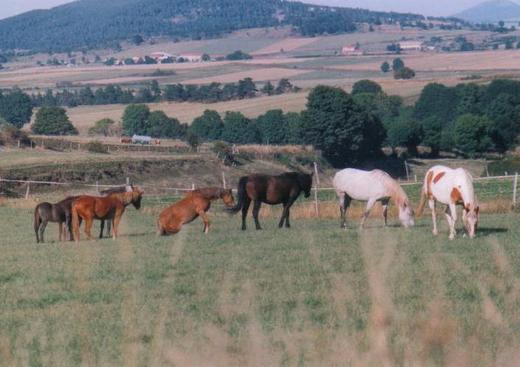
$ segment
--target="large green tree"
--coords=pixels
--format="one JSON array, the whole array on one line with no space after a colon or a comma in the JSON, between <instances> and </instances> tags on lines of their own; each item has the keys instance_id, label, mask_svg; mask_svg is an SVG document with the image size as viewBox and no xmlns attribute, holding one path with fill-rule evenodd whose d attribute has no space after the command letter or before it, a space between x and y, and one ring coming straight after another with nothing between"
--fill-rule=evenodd
<instances>
[{"instance_id":1,"label":"large green tree","mask_svg":"<svg viewBox=\"0 0 520 367\"><path fill-rule=\"evenodd\" d=\"M36 114L35 122L32 126L32 132L36 134L43 135L77 135L78 133L77 129L73 126L68 117L65 109L58 107L41 107Z\"/></svg>"},{"instance_id":2,"label":"large green tree","mask_svg":"<svg viewBox=\"0 0 520 367\"><path fill-rule=\"evenodd\" d=\"M224 126L224 124L220 115L217 111L211 110L205 110L202 115L194 119L189 129L191 133L197 136L201 139L207 141L211 141L220 139Z\"/></svg>"},{"instance_id":3,"label":"large green tree","mask_svg":"<svg viewBox=\"0 0 520 367\"><path fill-rule=\"evenodd\" d=\"M357 82L353 85L352 91L352 95L360 94L364 93L375 94L381 93L383 92L382 88L379 84L375 82L370 80L365 79Z\"/></svg>"},{"instance_id":4,"label":"large green tree","mask_svg":"<svg viewBox=\"0 0 520 367\"><path fill-rule=\"evenodd\" d=\"M288 128L283 111L279 109L271 110L260 116L256 119L256 123L260 136L261 142L264 144L281 145L287 143Z\"/></svg>"},{"instance_id":5,"label":"large green tree","mask_svg":"<svg viewBox=\"0 0 520 367\"><path fill-rule=\"evenodd\" d=\"M256 126L253 121L249 119L239 112L227 112L224 118L224 128L222 132L221 139L229 143L246 144L253 144L259 142L259 134Z\"/></svg>"},{"instance_id":6,"label":"large green tree","mask_svg":"<svg viewBox=\"0 0 520 367\"><path fill-rule=\"evenodd\" d=\"M147 134L148 121L150 114L150 110L147 105L139 104L131 104L125 108L122 120L124 133L128 135L138 134L139 135L143 135Z\"/></svg>"},{"instance_id":7,"label":"large green tree","mask_svg":"<svg viewBox=\"0 0 520 367\"><path fill-rule=\"evenodd\" d=\"M335 166L340 167L347 163L356 162L368 158L370 154L375 153L380 150L381 144L385 136L384 129L378 119L372 114L356 103L350 95L340 88L325 86L318 86L311 91L308 97L307 108L303 114L304 123L302 132L305 143L310 144L321 150L326 158Z\"/></svg>"},{"instance_id":8,"label":"large green tree","mask_svg":"<svg viewBox=\"0 0 520 367\"><path fill-rule=\"evenodd\" d=\"M2 117L8 122L18 128L22 128L24 124L30 122L32 115L32 110L33 108L31 98L19 89L16 88L7 92L0 91L0 117Z\"/></svg>"},{"instance_id":9,"label":"large green tree","mask_svg":"<svg viewBox=\"0 0 520 367\"><path fill-rule=\"evenodd\" d=\"M185 138L187 131L187 126L180 123L177 119L168 117L163 111L152 111L149 116L147 122L146 134L152 137L157 138Z\"/></svg>"},{"instance_id":10,"label":"large green tree","mask_svg":"<svg viewBox=\"0 0 520 367\"><path fill-rule=\"evenodd\" d=\"M488 151L492 146L492 141L488 134L489 129L491 124L490 120L484 117L468 114L460 116L455 122L454 129L454 142L457 149L471 156Z\"/></svg>"}]
</instances>

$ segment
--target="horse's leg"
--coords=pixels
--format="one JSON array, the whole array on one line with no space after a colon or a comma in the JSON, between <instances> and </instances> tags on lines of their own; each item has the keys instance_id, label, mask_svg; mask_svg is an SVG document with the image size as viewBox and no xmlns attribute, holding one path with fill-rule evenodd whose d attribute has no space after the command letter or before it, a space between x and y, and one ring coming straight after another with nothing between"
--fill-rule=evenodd
<instances>
[{"instance_id":1,"label":"horse's leg","mask_svg":"<svg viewBox=\"0 0 520 367\"><path fill-rule=\"evenodd\" d=\"M99 239L102 239L103 237L103 233L105 224L105 220L101 220L100 226L100 230Z\"/></svg>"},{"instance_id":2,"label":"horse's leg","mask_svg":"<svg viewBox=\"0 0 520 367\"><path fill-rule=\"evenodd\" d=\"M93 218L89 217L88 217L86 218L85 219L85 224L84 231L87 236L88 240L93 240L94 238L91 234L91 230L93 223Z\"/></svg>"},{"instance_id":3,"label":"horse's leg","mask_svg":"<svg viewBox=\"0 0 520 367\"><path fill-rule=\"evenodd\" d=\"M48 223L48 219L43 219L42 223L41 223L39 228L40 238L40 242L43 243L44 243L44 234L46 227Z\"/></svg>"},{"instance_id":4,"label":"horse's leg","mask_svg":"<svg viewBox=\"0 0 520 367\"><path fill-rule=\"evenodd\" d=\"M254 201L253 212L253 216L255 223L256 228L257 230L261 230L262 229L261 227L258 219L259 213L261 206L261 202L260 200L256 200Z\"/></svg>"},{"instance_id":5,"label":"horse's leg","mask_svg":"<svg viewBox=\"0 0 520 367\"><path fill-rule=\"evenodd\" d=\"M251 200L247 195L244 199L244 203L242 209L242 230L246 230L246 224L247 214L250 206Z\"/></svg>"},{"instance_id":6,"label":"horse's leg","mask_svg":"<svg viewBox=\"0 0 520 367\"><path fill-rule=\"evenodd\" d=\"M370 199L367 203L367 205L361 221L360 228L363 229L364 227L365 222L369 215L371 210L375 204L376 202L376 200L374 199Z\"/></svg>"},{"instance_id":7,"label":"horse's leg","mask_svg":"<svg viewBox=\"0 0 520 367\"><path fill-rule=\"evenodd\" d=\"M389 199L384 199L381 201L382 205L383 213L384 223L384 227L387 227L387 219L388 211Z\"/></svg>"},{"instance_id":8,"label":"horse's leg","mask_svg":"<svg viewBox=\"0 0 520 367\"><path fill-rule=\"evenodd\" d=\"M112 221L108 220L106 224L107 224L107 229L106 233L107 237L110 237L111 235Z\"/></svg>"},{"instance_id":9,"label":"horse's leg","mask_svg":"<svg viewBox=\"0 0 520 367\"><path fill-rule=\"evenodd\" d=\"M430 201L429 199L429 206L432 213L433 228L432 232L434 236L438 235L436 212L436 204L435 200L431 199Z\"/></svg>"},{"instance_id":10,"label":"horse's leg","mask_svg":"<svg viewBox=\"0 0 520 367\"><path fill-rule=\"evenodd\" d=\"M65 223L66 231L68 232L69 236L69 241L73 241L74 240L72 228L72 224L71 217L70 215L66 215Z\"/></svg>"},{"instance_id":11,"label":"horse's leg","mask_svg":"<svg viewBox=\"0 0 520 367\"><path fill-rule=\"evenodd\" d=\"M290 219L289 221L290 214L290 210L295 201L296 201L297 197L293 197L295 198L291 198L284 208L285 216L285 226L286 228L290 228Z\"/></svg>"},{"instance_id":12,"label":"horse's leg","mask_svg":"<svg viewBox=\"0 0 520 367\"><path fill-rule=\"evenodd\" d=\"M284 221L287 223L287 219L288 205L289 203L287 202L283 204L283 208L281 218L278 226L281 228L283 227Z\"/></svg>"},{"instance_id":13,"label":"horse's leg","mask_svg":"<svg viewBox=\"0 0 520 367\"><path fill-rule=\"evenodd\" d=\"M348 208L350 206L351 202L351 197L344 193L340 196L340 202L341 228L346 229L347 229L346 217Z\"/></svg>"},{"instance_id":14,"label":"horse's leg","mask_svg":"<svg viewBox=\"0 0 520 367\"><path fill-rule=\"evenodd\" d=\"M63 241L62 240L63 232L64 232L63 230L63 226L64 226L63 222L59 221L61 222L58 222L59 228L59 242Z\"/></svg>"},{"instance_id":15,"label":"horse's leg","mask_svg":"<svg viewBox=\"0 0 520 367\"><path fill-rule=\"evenodd\" d=\"M449 204L446 208L445 213L447 221L448 221L450 233L449 235L449 239L452 240L454 239L456 235L456 231L455 226L457 218L456 208L455 204Z\"/></svg>"},{"instance_id":16,"label":"horse's leg","mask_svg":"<svg viewBox=\"0 0 520 367\"><path fill-rule=\"evenodd\" d=\"M204 223L204 227L203 232L206 234L208 234L210 225L210 222L207 213L203 210L199 210L198 213Z\"/></svg>"},{"instance_id":17,"label":"horse's leg","mask_svg":"<svg viewBox=\"0 0 520 367\"><path fill-rule=\"evenodd\" d=\"M120 213L116 212L112 221L112 236L114 240L117 239L118 233L119 224L122 217L122 213Z\"/></svg>"}]
</instances>

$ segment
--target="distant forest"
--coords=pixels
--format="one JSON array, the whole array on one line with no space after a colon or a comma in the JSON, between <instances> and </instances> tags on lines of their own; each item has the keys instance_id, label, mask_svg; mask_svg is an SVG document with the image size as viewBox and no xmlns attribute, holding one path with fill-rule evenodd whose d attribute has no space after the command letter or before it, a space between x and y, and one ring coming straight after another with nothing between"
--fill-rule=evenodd
<instances>
[{"instance_id":1,"label":"distant forest","mask_svg":"<svg viewBox=\"0 0 520 367\"><path fill-rule=\"evenodd\" d=\"M372 24L394 23L398 21L402 24L417 22L423 20L421 15L380 12L357 9L324 7L282 0L112 0L81 0L49 10L36 10L0 21L0 50L28 50L42 52L63 52L85 48L118 47L120 41L128 40L137 35L144 37L164 36L174 38L184 38L197 39L217 37L229 32L247 28L281 26L293 26L296 31L305 36L351 32L356 31L355 23L364 22Z\"/></svg>"}]
</instances>

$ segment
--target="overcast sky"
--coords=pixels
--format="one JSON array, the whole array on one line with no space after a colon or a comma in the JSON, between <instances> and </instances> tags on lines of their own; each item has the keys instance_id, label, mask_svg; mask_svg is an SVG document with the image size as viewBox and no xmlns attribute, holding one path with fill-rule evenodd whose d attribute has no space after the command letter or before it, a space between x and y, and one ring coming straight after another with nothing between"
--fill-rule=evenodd
<instances>
[{"instance_id":1,"label":"overcast sky","mask_svg":"<svg viewBox=\"0 0 520 367\"><path fill-rule=\"evenodd\" d=\"M451 15L466 8L484 1L484 0L407 0L303 0L307 2L320 3L326 5L345 6L367 8L375 10L379 10L418 13L428 15ZM0 0L0 19L34 9L39 9L48 8L72 1L73 0Z\"/></svg>"}]
</instances>

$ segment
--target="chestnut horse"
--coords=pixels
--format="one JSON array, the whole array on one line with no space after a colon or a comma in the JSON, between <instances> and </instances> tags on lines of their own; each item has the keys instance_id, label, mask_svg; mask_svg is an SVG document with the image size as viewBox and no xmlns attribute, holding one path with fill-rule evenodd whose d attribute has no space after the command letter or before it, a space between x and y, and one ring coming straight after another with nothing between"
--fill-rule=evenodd
<instances>
[{"instance_id":1,"label":"chestnut horse","mask_svg":"<svg viewBox=\"0 0 520 367\"><path fill-rule=\"evenodd\" d=\"M253 201L253 216L257 231L262 229L258 219L261 203L265 203L271 205L283 204L283 211L279 224L279 228L283 227L284 223L286 228L290 228L289 216L291 207L302 192L307 199L310 195L312 187L312 174L308 174L293 172L289 172L276 176L272 176L255 174L243 177L239 180L238 189L238 202L236 206L228 211L234 214L242 209L242 230L246 230L246 218L251 201Z\"/></svg>"},{"instance_id":2,"label":"chestnut horse","mask_svg":"<svg viewBox=\"0 0 520 367\"><path fill-rule=\"evenodd\" d=\"M478 224L479 218L479 207L476 196L474 193L473 179L470 173L462 168L453 169L440 165L430 168L426 174L424 183L421 194L421 199L418 212L421 216L427 200L432 213L433 229L433 235L438 235L435 207L437 201L446 205L445 215L449 226L449 240L455 239L456 231L455 226L457 219L457 215L456 206L460 204L463 208L462 214L464 227L467 231L470 238L474 238Z\"/></svg>"},{"instance_id":3,"label":"chestnut horse","mask_svg":"<svg viewBox=\"0 0 520 367\"><path fill-rule=\"evenodd\" d=\"M38 204L35 209L34 214L34 229L36 236L37 243L44 242L44 233L48 222L55 222L59 224L59 241L66 240L66 230L68 230L70 235L70 241L73 237L71 223L71 207L72 203L78 196L72 196L74 197L69 197L55 204L53 204L46 202Z\"/></svg>"},{"instance_id":4,"label":"chestnut horse","mask_svg":"<svg viewBox=\"0 0 520 367\"><path fill-rule=\"evenodd\" d=\"M176 234L180 231L183 225L191 222L200 216L204 223L204 234L209 232L210 223L206 213L210 208L211 202L218 199L222 199L227 208L234 206L234 199L232 194L232 190L213 187L195 190L188 192L184 198L162 211L157 221L158 231L158 235Z\"/></svg>"},{"instance_id":5,"label":"chestnut horse","mask_svg":"<svg viewBox=\"0 0 520 367\"><path fill-rule=\"evenodd\" d=\"M101 220L112 220L112 226L113 238L116 239L118 235L118 226L122 216L127 206L131 204L137 209L140 209L143 191L128 185L127 191L122 193L116 192L112 193L105 197L83 196L78 197L72 204L72 221L74 237L77 243L80 239L80 218L85 221L85 226L84 231L88 239L92 239L91 230L94 219Z\"/></svg>"}]
</instances>

